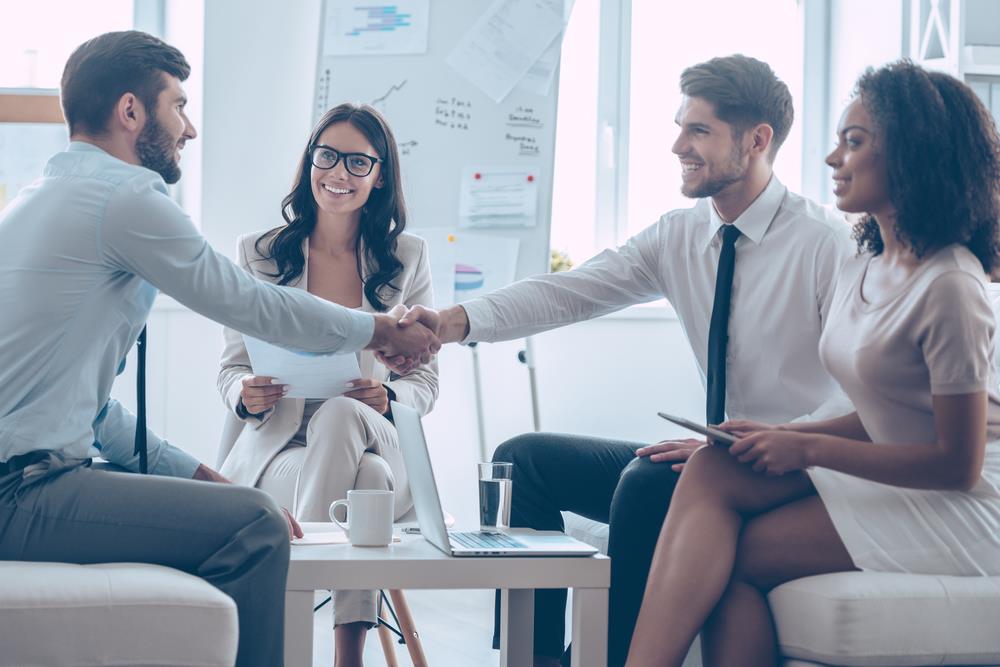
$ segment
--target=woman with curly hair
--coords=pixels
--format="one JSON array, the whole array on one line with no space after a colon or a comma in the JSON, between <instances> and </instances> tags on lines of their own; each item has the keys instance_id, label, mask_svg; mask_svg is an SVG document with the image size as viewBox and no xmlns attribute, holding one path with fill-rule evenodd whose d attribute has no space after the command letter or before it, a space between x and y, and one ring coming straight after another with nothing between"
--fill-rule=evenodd
<instances>
[{"instance_id":1,"label":"woman with curly hair","mask_svg":"<svg viewBox=\"0 0 1000 667\"><path fill-rule=\"evenodd\" d=\"M981 576L1000 574L1000 398L991 362L995 322L986 290L987 276L1000 265L1000 139L985 107L964 83L903 61L864 74L838 126L838 143L826 161L832 168L838 208L865 215L855 229L860 253L843 268L819 347L824 363L852 400L858 412L828 421L776 426L734 421L722 425L741 437L732 447L706 446L688 461L662 529L627 665L680 665L695 635L701 630L704 665L777 665L776 633L765 594L777 585L803 576L853 570Z\"/></svg>"},{"instance_id":2,"label":"woman with curly hair","mask_svg":"<svg viewBox=\"0 0 1000 667\"><path fill-rule=\"evenodd\" d=\"M384 312L398 305L433 305L427 243L404 231L406 219L397 146L386 120L373 107L342 104L325 113L312 132L300 157L293 190L282 202L283 226L242 236L237 246L241 265L260 279L298 287L322 299L368 312ZM389 402L393 399L424 414L430 412L438 393L437 361L418 367L403 377L392 374L370 351L357 354L362 376L341 396L314 400L285 397L285 387L255 374L240 333L227 328L217 385L228 408L246 424L219 471L234 482L257 487L279 497L286 488L295 488L294 515L299 521L329 521L328 507L352 489L393 489L395 519L406 513L413 504ZM344 591L334 593L336 667L361 666L365 634L376 622L376 591Z\"/></svg>"}]
</instances>

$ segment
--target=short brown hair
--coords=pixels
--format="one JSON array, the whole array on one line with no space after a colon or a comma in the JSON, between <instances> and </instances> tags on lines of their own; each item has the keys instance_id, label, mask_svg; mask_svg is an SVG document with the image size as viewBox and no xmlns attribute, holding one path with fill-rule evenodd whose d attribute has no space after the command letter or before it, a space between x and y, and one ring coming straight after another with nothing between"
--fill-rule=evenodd
<instances>
[{"instance_id":1,"label":"short brown hair","mask_svg":"<svg viewBox=\"0 0 1000 667\"><path fill-rule=\"evenodd\" d=\"M66 63L61 82L61 104L71 134L78 131L99 135L106 131L108 118L121 96L129 92L134 93L150 113L155 109L158 96L165 87L164 73L174 76L183 81L190 75L190 66L180 51L157 38L140 31L108 32L84 43L73 52Z\"/></svg>"},{"instance_id":2,"label":"short brown hair","mask_svg":"<svg viewBox=\"0 0 1000 667\"><path fill-rule=\"evenodd\" d=\"M681 91L685 96L702 98L714 105L716 117L732 126L734 137L738 138L748 129L760 123L769 124L773 131L770 153L771 161L790 132L794 116L792 98L786 84L777 77L769 65L757 59L737 54L725 57L718 57L685 69L681 76Z\"/></svg>"}]
</instances>

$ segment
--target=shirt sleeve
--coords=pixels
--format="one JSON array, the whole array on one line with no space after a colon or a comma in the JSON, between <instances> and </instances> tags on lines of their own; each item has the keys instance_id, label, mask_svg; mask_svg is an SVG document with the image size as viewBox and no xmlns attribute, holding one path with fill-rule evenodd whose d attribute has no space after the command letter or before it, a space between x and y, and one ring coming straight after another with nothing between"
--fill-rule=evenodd
<instances>
[{"instance_id":1,"label":"shirt sleeve","mask_svg":"<svg viewBox=\"0 0 1000 667\"><path fill-rule=\"evenodd\" d=\"M361 349L371 340L375 322L371 315L326 302L301 290L273 285L256 279L213 249L180 207L167 196L162 179L151 173L137 176L123 184L110 199L101 231L99 250L110 267L137 275L194 311L235 330L284 347L310 352L353 352Z\"/></svg>"},{"instance_id":2,"label":"shirt sleeve","mask_svg":"<svg viewBox=\"0 0 1000 667\"><path fill-rule=\"evenodd\" d=\"M110 399L94 421L95 446L99 449L103 458L134 472L139 472L139 457L133 453L137 419L116 400ZM159 437L151 430L147 429L147 438L148 470L151 474L191 479L201 463L197 459Z\"/></svg>"},{"instance_id":3,"label":"shirt sleeve","mask_svg":"<svg viewBox=\"0 0 1000 667\"><path fill-rule=\"evenodd\" d=\"M995 320L983 283L975 277L963 271L948 271L934 279L925 294L918 324L918 341L928 369L932 395L943 395L971 393L987 390L991 373L992 345L995 327Z\"/></svg>"},{"instance_id":4,"label":"shirt sleeve","mask_svg":"<svg viewBox=\"0 0 1000 667\"><path fill-rule=\"evenodd\" d=\"M473 300L461 304L466 311L471 332L464 342L491 342L515 339L535 334L568 324L598 317L635 304L652 301L665 296L658 277L664 226L662 222L649 227L616 249L607 249L578 267L566 272L544 274L524 279Z\"/></svg>"}]
</instances>

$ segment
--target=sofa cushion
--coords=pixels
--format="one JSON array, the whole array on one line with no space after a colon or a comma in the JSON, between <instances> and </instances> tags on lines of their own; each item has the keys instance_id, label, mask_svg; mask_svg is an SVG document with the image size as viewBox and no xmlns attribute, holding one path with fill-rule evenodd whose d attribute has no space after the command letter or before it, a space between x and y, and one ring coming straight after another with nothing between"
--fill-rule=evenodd
<instances>
[{"instance_id":1,"label":"sofa cushion","mask_svg":"<svg viewBox=\"0 0 1000 667\"><path fill-rule=\"evenodd\" d=\"M780 648L784 656L834 665L851 666L891 665L897 667L920 665L1000 665L1000 577L963 577L862 572L848 572L809 577L789 582L774 589L768 596L777 629Z\"/></svg>"},{"instance_id":2,"label":"sofa cushion","mask_svg":"<svg viewBox=\"0 0 1000 667\"><path fill-rule=\"evenodd\" d=\"M115 666L119 665L230 666L235 662L238 628L235 604L227 595L197 577L161 566L128 563L85 565L0 561L0 662L6 665L30 666Z\"/></svg>"}]
</instances>

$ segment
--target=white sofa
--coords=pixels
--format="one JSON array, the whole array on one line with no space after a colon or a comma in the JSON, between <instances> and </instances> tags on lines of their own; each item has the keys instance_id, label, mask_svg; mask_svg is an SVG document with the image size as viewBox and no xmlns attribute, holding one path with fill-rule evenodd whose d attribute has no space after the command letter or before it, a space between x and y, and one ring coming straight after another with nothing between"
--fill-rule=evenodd
<instances>
[{"instance_id":1,"label":"white sofa","mask_svg":"<svg viewBox=\"0 0 1000 667\"><path fill-rule=\"evenodd\" d=\"M773 590L768 597L777 628L779 645L784 659L781 667L904 667L934 665L1000 665L1000 577L957 577L859 572L850 572L809 577L789 582ZM607 552L608 526L565 511L563 515L567 534Z\"/></svg>"},{"instance_id":2,"label":"white sofa","mask_svg":"<svg viewBox=\"0 0 1000 667\"><path fill-rule=\"evenodd\" d=\"M161 566L129 563L85 565L39 562L0 561L0 665L23 667L109 667L113 666L230 667L235 663L238 632L236 606L228 596L197 577Z\"/></svg>"}]
</instances>

